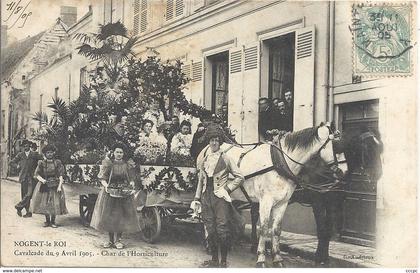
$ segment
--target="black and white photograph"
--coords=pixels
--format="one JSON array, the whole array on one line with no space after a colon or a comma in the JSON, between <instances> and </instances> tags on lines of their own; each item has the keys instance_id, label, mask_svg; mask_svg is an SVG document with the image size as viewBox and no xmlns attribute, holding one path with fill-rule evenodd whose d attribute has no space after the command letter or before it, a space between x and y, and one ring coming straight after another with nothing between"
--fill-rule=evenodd
<instances>
[{"instance_id":1,"label":"black and white photograph","mask_svg":"<svg viewBox=\"0 0 420 273\"><path fill-rule=\"evenodd\" d=\"M87 269L138 268L294 268L330 270L334 268L401 268L407 273L418 272L418 246L417 49L417 1L211 0L1 0L1 169L1 247L0 262L3 272L48 272L48 268Z\"/></svg>"}]
</instances>

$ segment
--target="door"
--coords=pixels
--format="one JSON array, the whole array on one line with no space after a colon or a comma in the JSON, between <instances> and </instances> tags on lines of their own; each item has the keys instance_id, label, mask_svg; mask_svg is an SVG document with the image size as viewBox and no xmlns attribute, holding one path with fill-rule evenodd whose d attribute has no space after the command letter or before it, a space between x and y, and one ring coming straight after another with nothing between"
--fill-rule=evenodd
<instances>
[{"instance_id":1,"label":"door","mask_svg":"<svg viewBox=\"0 0 420 273\"><path fill-rule=\"evenodd\" d=\"M381 175L380 156L376 151L373 155L372 149L366 150L363 146L363 135L369 132L374 135L378 142L380 142L380 136L378 132L378 108L379 104L377 100L345 104L340 107L340 111L342 118L342 125L343 137L347 143L346 159L348 164L349 172L348 179L345 190L345 196L343 216L343 226L341 238L345 241L367 245L372 245L375 238L376 220L376 191L377 179ZM379 164L372 168L375 161Z\"/></svg>"}]
</instances>

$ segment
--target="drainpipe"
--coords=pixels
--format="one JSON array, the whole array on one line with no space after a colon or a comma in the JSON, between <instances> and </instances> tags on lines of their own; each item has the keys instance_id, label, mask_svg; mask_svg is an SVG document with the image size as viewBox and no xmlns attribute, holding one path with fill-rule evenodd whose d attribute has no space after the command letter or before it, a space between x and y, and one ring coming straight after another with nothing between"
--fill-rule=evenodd
<instances>
[{"instance_id":1,"label":"drainpipe","mask_svg":"<svg viewBox=\"0 0 420 273\"><path fill-rule=\"evenodd\" d=\"M328 43L327 47L328 55L327 67L328 72L327 77L327 87L328 101L327 118L329 122L335 121L334 120L334 80L334 59L335 43L334 45L335 39L335 1L328 1Z\"/></svg>"}]
</instances>

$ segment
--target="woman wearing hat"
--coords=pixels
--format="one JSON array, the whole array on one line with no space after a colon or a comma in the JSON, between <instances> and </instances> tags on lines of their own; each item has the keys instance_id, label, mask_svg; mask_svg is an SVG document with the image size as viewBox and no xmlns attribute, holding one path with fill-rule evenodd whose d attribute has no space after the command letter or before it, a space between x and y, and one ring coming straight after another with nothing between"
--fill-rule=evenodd
<instances>
[{"instance_id":1,"label":"woman wearing hat","mask_svg":"<svg viewBox=\"0 0 420 273\"><path fill-rule=\"evenodd\" d=\"M65 197L62 184L63 183L64 167L60 160L55 158L56 148L54 145L48 144L41 150L46 159L38 161L38 165L33 176L39 181L35 188L31 203L31 207L34 214L44 214L46 218L46 222L44 223L44 227L50 226L57 229L56 221L56 215L62 215L68 213L65 202Z\"/></svg>"},{"instance_id":2,"label":"woman wearing hat","mask_svg":"<svg viewBox=\"0 0 420 273\"><path fill-rule=\"evenodd\" d=\"M212 259L203 263L201 267L227 267L227 256L234 231L232 228L240 222L236 222L238 216L231 203L230 193L240 186L244 181L244 177L232 158L222 151L220 147L223 142L223 133L219 127L209 126L206 132L206 137L209 144L203 151L203 157L199 156L197 166L199 169L199 179L195 197L191 207L193 208L202 207L203 220L208 234L208 240L211 253ZM234 180L228 183L228 176L233 175ZM220 264L218 253L220 248L221 257Z\"/></svg>"},{"instance_id":3,"label":"woman wearing hat","mask_svg":"<svg viewBox=\"0 0 420 273\"><path fill-rule=\"evenodd\" d=\"M112 189L120 187L124 187L128 188L129 183L134 190L134 178L131 174L130 167L124 159L125 151L125 146L122 144L116 144L113 148L112 159L107 158L102 163L102 167L101 182L103 186L96 202L91 222L91 226L96 229L103 232L108 232L109 236L109 240L103 244L104 248L114 247L118 249L124 248L124 244L120 241L123 232L131 233L141 231L137 217L136 207L134 203L133 195L121 196L111 195Z\"/></svg>"}]
</instances>

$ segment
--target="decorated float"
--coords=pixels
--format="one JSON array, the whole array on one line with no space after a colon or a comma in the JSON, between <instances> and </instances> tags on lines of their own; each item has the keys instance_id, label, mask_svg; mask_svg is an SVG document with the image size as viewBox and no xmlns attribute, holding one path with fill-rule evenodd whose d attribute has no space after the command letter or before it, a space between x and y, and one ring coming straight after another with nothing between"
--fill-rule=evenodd
<instances>
[{"instance_id":1,"label":"decorated float","mask_svg":"<svg viewBox=\"0 0 420 273\"><path fill-rule=\"evenodd\" d=\"M101 161L110 156L112 147L116 142L125 144L128 149L127 158L136 173L135 197L144 241L153 242L158 240L162 225L172 223L189 217L188 212L196 188L197 176L194 161L189 154L172 152L171 145L182 145L171 142L179 133L179 125L171 121L174 115L182 116L184 120L211 116L210 111L187 100L182 90L189 80L182 71L182 62L164 62L155 56L151 56L144 60L135 59L131 49L137 42L138 37L129 37L126 28L119 22L99 27L99 34L79 34L75 36L82 44L78 49L80 54L90 59L91 64L88 81L83 84L78 99L68 104L60 98L55 98L48 106L54 114L50 117L41 112L35 114L34 119L41 125L35 136L41 144L52 143L58 147L58 156L66 166L66 186L79 195L79 210L81 221L87 227L90 222L100 186ZM152 128L144 125L150 123Z\"/></svg>"}]
</instances>

